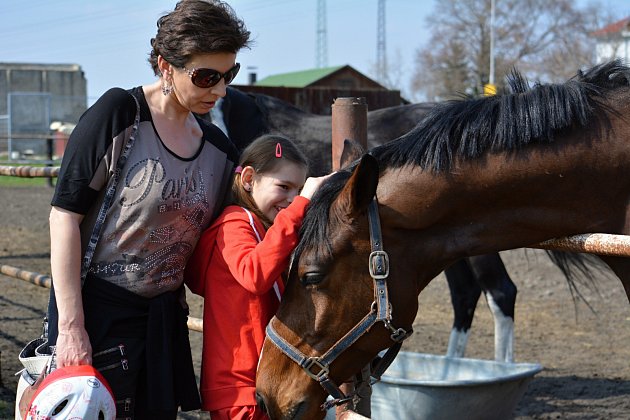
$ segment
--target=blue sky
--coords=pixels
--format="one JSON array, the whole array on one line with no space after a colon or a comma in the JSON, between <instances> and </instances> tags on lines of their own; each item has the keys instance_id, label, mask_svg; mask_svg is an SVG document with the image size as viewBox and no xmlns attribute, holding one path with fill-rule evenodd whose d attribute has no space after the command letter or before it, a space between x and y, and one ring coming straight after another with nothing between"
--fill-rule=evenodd
<instances>
[{"instance_id":1,"label":"blue sky","mask_svg":"<svg viewBox=\"0 0 630 420\"><path fill-rule=\"evenodd\" d=\"M73 63L81 65L88 82L88 95L90 104L111 86L130 87L153 82L155 78L146 60L149 49L149 39L155 35L157 18L174 7L176 0L1 0L0 17L0 62ZM256 71L259 79L273 74L313 68L316 64L316 0L228 0L239 16L244 19L255 40L254 48L240 52L238 59L242 66L241 72L234 83L246 84L249 71ZM349 64L369 76L374 76L377 34L377 0L327 0L328 66ZM435 7L439 7L439 0L386 0L386 39L388 64L400 68L400 88L404 93L408 88L413 68L413 58L417 49L426 45L429 35L426 29L426 18ZM602 0L601 3L621 18L630 15L630 0ZM579 0L584 5L588 0Z\"/></svg>"}]
</instances>

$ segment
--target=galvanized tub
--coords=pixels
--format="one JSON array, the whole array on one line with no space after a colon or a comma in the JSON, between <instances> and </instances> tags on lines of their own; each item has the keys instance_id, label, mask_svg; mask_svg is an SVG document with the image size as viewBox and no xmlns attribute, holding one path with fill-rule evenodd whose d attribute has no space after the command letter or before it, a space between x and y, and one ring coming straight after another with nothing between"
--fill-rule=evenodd
<instances>
[{"instance_id":1,"label":"galvanized tub","mask_svg":"<svg viewBox=\"0 0 630 420\"><path fill-rule=\"evenodd\" d=\"M448 420L459 419L476 420L509 419L534 375L542 370L542 366L534 363L507 363L475 359L450 357L410 352L401 352L382 377L381 382L374 385L371 402L372 419L378 420L425 419L438 420L443 419Z\"/></svg>"}]
</instances>

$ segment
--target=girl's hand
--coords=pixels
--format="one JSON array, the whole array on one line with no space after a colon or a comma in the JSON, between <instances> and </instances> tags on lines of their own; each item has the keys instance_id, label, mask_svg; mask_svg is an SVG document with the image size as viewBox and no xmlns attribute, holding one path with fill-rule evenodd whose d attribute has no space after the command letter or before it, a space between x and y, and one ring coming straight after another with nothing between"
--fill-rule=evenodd
<instances>
[{"instance_id":1,"label":"girl's hand","mask_svg":"<svg viewBox=\"0 0 630 420\"><path fill-rule=\"evenodd\" d=\"M300 196L304 197L310 200L321 184L329 178L334 172L325 176L317 177L308 177L301 191Z\"/></svg>"}]
</instances>

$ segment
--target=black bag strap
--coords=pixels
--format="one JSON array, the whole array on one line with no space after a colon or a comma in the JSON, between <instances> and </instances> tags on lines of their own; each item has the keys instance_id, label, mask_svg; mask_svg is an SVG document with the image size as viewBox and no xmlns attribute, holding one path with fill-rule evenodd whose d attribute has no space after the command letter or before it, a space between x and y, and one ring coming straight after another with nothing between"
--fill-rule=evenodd
<instances>
[{"instance_id":1,"label":"black bag strap","mask_svg":"<svg viewBox=\"0 0 630 420\"><path fill-rule=\"evenodd\" d=\"M105 196L97 217L85 254L82 259L81 276L81 286L83 287L102 228L107 212L112 202L118 181L135 140L140 120L140 105L138 99L131 93L136 105L136 114L129 139L124 146L118 159L116 165L113 175L109 180ZM46 317L44 317L42 338L48 343L49 338L56 344L57 332L57 319L58 315L56 301L54 291L54 278L51 290ZM54 345L47 345L50 352L54 354Z\"/></svg>"},{"instance_id":2,"label":"black bag strap","mask_svg":"<svg viewBox=\"0 0 630 420\"><path fill-rule=\"evenodd\" d=\"M90 267L97 243L101 233L108 209L111 205L122 170L133 146L137 132L140 120L140 105L137 98L131 93L136 105L136 114L132 129L131 135L123 148L122 152L117 161L114 172L108 184L107 190L105 194L103 202L98 214L83 258L81 270L81 285L83 286Z\"/></svg>"}]
</instances>

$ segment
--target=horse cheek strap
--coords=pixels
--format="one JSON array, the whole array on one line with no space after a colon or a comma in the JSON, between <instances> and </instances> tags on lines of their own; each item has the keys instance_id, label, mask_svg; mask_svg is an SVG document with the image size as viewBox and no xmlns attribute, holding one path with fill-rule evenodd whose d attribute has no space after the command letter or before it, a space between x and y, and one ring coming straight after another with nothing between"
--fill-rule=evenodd
<instances>
[{"instance_id":1,"label":"horse cheek strap","mask_svg":"<svg viewBox=\"0 0 630 420\"><path fill-rule=\"evenodd\" d=\"M378 206L375 196L372 196L368 206L368 219L370 234L371 251L368 263L369 272L374 282L374 299L368 314L321 356L307 356L280 336L272 326L273 320L266 327L267 338L287 356L301 367L309 377L316 380L334 399L324 403L321 409L326 410L334 406L343 404L352 398L359 390L355 389L354 393L346 396L336 384L329 378L330 366L335 359L352 345L378 322L382 322L391 333L390 337L394 342L383 357L378 359L372 376L377 382L383 373L392 362L400 349L403 341L411 335L412 331L394 327L391 323L392 308L389 299L386 280L389 274L389 258L383 247ZM339 204L343 207L348 196Z\"/></svg>"}]
</instances>

